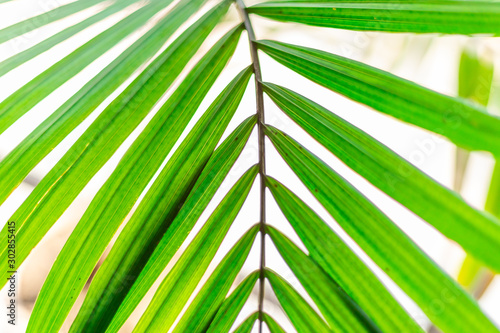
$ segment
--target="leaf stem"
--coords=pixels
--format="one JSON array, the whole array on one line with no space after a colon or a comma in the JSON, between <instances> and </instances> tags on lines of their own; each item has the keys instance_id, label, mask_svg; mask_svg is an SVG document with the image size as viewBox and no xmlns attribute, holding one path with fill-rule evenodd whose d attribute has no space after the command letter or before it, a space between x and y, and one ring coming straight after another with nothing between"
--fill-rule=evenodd
<instances>
[{"instance_id":1,"label":"leaf stem","mask_svg":"<svg viewBox=\"0 0 500 333\"><path fill-rule=\"evenodd\" d=\"M258 120L258 139L259 161L260 187L260 221L261 249L259 283L259 298L258 302L259 322L259 332L262 332L263 312L263 307L265 284L264 267L265 269L265 251L266 199L266 187L265 183L266 177L265 148L265 143L264 126L265 122L264 113L264 106L262 84L262 77L257 48L255 44L256 40L255 34L245 6L242 0L235 0L246 30L248 35L251 56L255 78L256 100L256 104Z\"/></svg>"}]
</instances>

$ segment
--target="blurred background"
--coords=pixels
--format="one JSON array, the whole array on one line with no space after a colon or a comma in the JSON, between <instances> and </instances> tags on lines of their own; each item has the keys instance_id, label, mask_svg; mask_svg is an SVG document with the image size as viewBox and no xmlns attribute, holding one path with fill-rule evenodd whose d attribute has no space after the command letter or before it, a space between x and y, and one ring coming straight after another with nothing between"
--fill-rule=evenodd
<instances>
[{"instance_id":1,"label":"blurred background","mask_svg":"<svg viewBox=\"0 0 500 333\"><path fill-rule=\"evenodd\" d=\"M489 113L500 114L500 46L496 38L479 37L397 34L348 31L274 22L251 15L258 39L272 39L319 49L360 61L395 74L447 95L466 97L487 105ZM388 117L312 83L261 54L261 62L264 80L288 87L315 101L373 136L443 185L460 192L467 202L479 209L484 208L494 163L492 156L487 153L458 151L452 143L431 133ZM459 246L448 240L428 224L374 187L343 164L284 115L266 98L266 121L292 135L352 183L380 208L452 277L457 278L466 255ZM86 187L38 246L32 252L19 271L18 326L14 328L1 319L0 332L24 332L37 295L58 253L95 194L113 170L123 154L151 118L154 113L148 116ZM111 49L33 108L0 137L0 158L4 157L50 114L139 37L167 12L170 7L155 17L146 25ZM92 25L40 55L0 77L0 101L77 48L145 4L140 2ZM267 173L284 183L299 195L335 229L374 271L420 325L430 331L434 331L425 315L350 239L304 187L268 141L267 146ZM38 183L113 98L109 98L79 126L31 172L24 182L0 208L0 224L4 224ZM0 62L8 59L64 29L83 21L106 8L113 1L106 1L0 44ZM0 3L0 29L71 2L67 0L15 0ZM257 136L253 133L244 152L217 193L179 253L183 251L186 245L237 179L257 160ZM214 85L188 127L187 132L208 106L236 74L250 63L247 37L244 33L233 59ZM256 182L245 205L238 216L209 271L214 268L227 251L250 226L258 221L258 194ZM482 271L480 280L468 287L475 293L483 310L500 326L500 279ZM254 86L251 80L242 102L223 139L244 119L255 112ZM191 65L226 31L241 21L234 7L206 41ZM284 218L272 197L268 196L267 220L299 244L299 240ZM304 294L303 289L269 242L267 257L268 266L279 272ZM269 289L266 293L265 309L276 317L286 330L292 332L292 328ZM239 279L259 267L259 245L257 240ZM130 332L153 295L152 289L121 331ZM61 331L67 332L85 294L85 289ZM255 296L237 320L237 325L257 308ZM111 96L116 97L133 78L133 76ZM192 19L199 17L215 1L209 1L206 8ZM1 295L3 304L8 304L4 289ZM436 306L446 306L444 297ZM258 2L246 0L247 5ZM166 44L177 37L177 32ZM167 92L162 101L169 97Z\"/></svg>"}]
</instances>

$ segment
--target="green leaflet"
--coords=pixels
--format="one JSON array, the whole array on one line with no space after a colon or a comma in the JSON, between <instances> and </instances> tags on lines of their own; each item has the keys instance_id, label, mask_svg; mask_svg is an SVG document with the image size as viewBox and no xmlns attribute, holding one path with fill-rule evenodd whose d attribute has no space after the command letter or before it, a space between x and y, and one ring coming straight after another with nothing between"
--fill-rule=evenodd
<instances>
[{"instance_id":1,"label":"green leaflet","mask_svg":"<svg viewBox=\"0 0 500 333\"><path fill-rule=\"evenodd\" d=\"M333 332L323 320L314 310L290 284L276 273L269 269L266 269L266 277L269 281L275 294L288 317L296 329L300 333L310 333Z\"/></svg>"},{"instance_id":2,"label":"green leaflet","mask_svg":"<svg viewBox=\"0 0 500 333\"><path fill-rule=\"evenodd\" d=\"M487 151L500 156L500 118L487 114L483 108L468 101L443 95L391 74L356 61L313 49L272 41L258 41L259 48L282 64L311 80L332 90L342 94L349 98L404 121L445 136L457 144L471 150L483 150Z\"/></svg>"},{"instance_id":3,"label":"green leaflet","mask_svg":"<svg viewBox=\"0 0 500 333\"><path fill-rule=\"evenodd\" d=\"M466 46L462 52L459 67L458 92L459 96L472 100L487 107L492 86L494 68L493 61L480 56L475 48ZM483 275L491 273L484 271L483 265L468 254L464 260L456 280L477 298L482 293L481 288ZM466 172L470 154L467 150L457 148L455 155L455 167L454 184L453 189L459 193L461 192L463 180ZM493 215L500 217L497 213ZM491 212L491 210L485 209L486 211Z\"/></svg>"},{"instance_id":4,"label":"green leaflet","mask_svg":"<svg viewBox=\"0 0 500 333\"><path fill-rule=\"evenodd\" d=\"M155 116L131 146L112 174L96 195L59 255L43 287L32 315L29 327L36 331L40 331L45 322L54 325L62 324L73 303L85 284L106 247L134 204L177 140L199 104L197 100L183 108L176 102L173 107L167 102ZM232 84L221 102L210 110L192 133L199 136L203 132L216 134L208 139L210 145L216 144L220 138L217 132L212 130L213 126L219 126L221 134L234 113L251 74ZM226 8L218 8L216 15L211 11L197 30L187 30L188 34L200 33L205 36L214 27L225 12ZM199 102L203 99L204 93L197 95ZM60 304L57 308L46 304ZM216 112L222 108L224 112Z\"/></svg>"},{"instance_id":5,"label":"green leaflet","mask_svg":"<svg viewBox=\"0 0 500 333\"><path fill-rule=\"evenodd\" d=\"M128 136L143 119L173 81L199 46L203 40L189 39L189 43L183 38L177 40L161 55L116 99L107 107L41 182L16 212L11 219L17 222L18 255L17 261L20 265L31 250L70 204L91 178L105 163ZM224 37L210 52L205 59L204 67L218 63L218 71L207 73L211 78L206 83L207 87L215 79L225 63L230 57L239 37L241 29L237 28ZM220 63L217 59L227 59ZM2 235L7 231L4 227Z\"/></svg>"},{"instance_id":6,"label":"green leaflet","mask_svg":"<svg viewBox=\"0 0 500 333\"><path fill-rule=\"evenodd\" d=\"M422 332L421 328L417 325L386 289L385 287L371 271L327 224L317 216L315 212L287 188L273 178L267 177L267 184L282 211L308 250L310 257L344 290L372 319L383 332Z\"/></svg>"},{"instance_id":7,"label":"green leaflet","mask_svg":"<svg viewBox=\"0 0 500 333\"><path fill-rule=\"evenodd\" d=\"M320 160L288 136L271 127L266 127L266 133L287 163L312 193L340 225L367 254L414 300L434 323L444 331L457 332L500 332L481 311L475 301L448 276L431 260L385 215L351 185ZM436 308L436 302L443 306Z\"/></svg>"},{"instance_id":8,"label":"green leaflet","mask_svg":"<svg viewBox=\"0 0 500 333\"><path fill-rule=\"evenodd\" d=\"M248 299L259 277L259 272L257 271L248 275L228 297L223 302L219 307L210 325L206 331L208 333L229 333L229 332L241 310Z\"/></svg>"},{"instance_id":9,"label":"green leaflet","mask_svg":"<svg viewBox=\"0 0 500 333\"><path fill-rule=\"evenodd\" d=\"M185 0L180 2L177 6L156 25L119 56L109 65L98 74L43 122L0 162L0 203L3 203L6 199L36 165L48 154L114 91L138 69L145 61L156 53L181 24L199 8L204 0L191 1ZM190 34L184 34L181 40L192 44L193 50L200 43L199 39L188 39ZM151 71L156 67L150 67Z\"/></svg>"},{"instance_id":10,"label":"green leaflet","mask_svg":"<svg viewBox=\"0 0 500 333\"><path fill-rule=\"evenodd\" d=\"M84 1L77 1L50 9L48 8L42 8L46 11L38 15L4 28L0 30L0 43L3 43L11 39L27 33L50 23L56 21L103 2L105 0L86 0ZM44 7L48 7L52 5L48 3L44 4L40 3Z\"/></svg>"},{"instance_id":11,"label":"green leaflet","mask_svg":"<svg viewBox=\"0 0 500 333\"><path fill-rule=\"evenodd\" d=\"M483 34L500 35L500 8L497 3L486 1L442 1L434 0L432 1L307 1L302 2L294 1L265 2L249 8L249 12L280 21L289 22L296 22L316 26L354 30L394 32L429 33L460 34L470 35L475 34Z\"/></svg>"},{"instance_id":12,"label":"green leaflet","mask_svg":"<svg viewBox=\"0 0 500 333\"><path fill-rule=\"evenodd\" d=\"M122 0L114 3L92 16L53 35L29 48L14 55L0 62L0 77L8 72L40 54L50 49L54 46L68 39L79 32L100 21L116 13L130 5L137 2L139 0ZM82 3L85 1L78 1Z\"/></svg>"},{"instance_id":13,"label":"green leaflet","mask_svg":"<svg viewBox=\"0 0 500 333\"><path fill-rule=\"evenodd\" d=\"M153 2L141 8L92 39L52 66L43 72L16 91L0 103L0 133L2 133L11 125L34 106L68 80L73 77L100 56L143 25L160 10L168 5L173 0L168 0L164 2L159 0L153 0ZM76 1L79 3L84 1Z\"/></svg>"},{"instance_id":14,"label":"green leaflet","mask_svg":"<svg viewBox=\"0 0 500 333\"><path fill-rule=\"evenodd\" d=\"M167 265L189 233L228 173L241 152L256 122L256 118L253 116L242 123L216 150L207 163L186 201L165 234L156 247L153 253L140 273L134 281L124 281L127 283L117 283L117 291L107 297L106 301L102 301L103 297L107 294L105 286L108 280L112 279L114 274L98 271L89 289L83 307L91 314L89 320L98 322L99 318L96 313L102 313L102 317L108 320L112 317L112 321L109 325L109 331L117 331L129 316ZM76 321L82 321L79 314ZM117 304L121 307L116 309ZM105 267L109 264L105 262Z\"/></svg>"},{"instance_id":15,"label":"green leaflet","mask_svg":"<svg viewBox=\"0 0 500 333\"><path fill-rule=\"evenodd\" d=\"M255 312L246 319L235 329L233 333L251 333L256 321L258 320L258 312Z\"/></svg>"},{"instance_id":16,"label":"green leaflet","mask_svg":"<svg viewBox=\"0 0 500 333\"><path fill-rule=\"evenodd\" d=\"M200 231L163 281L133 332L157 332L169 329L179 314L208 267L246 198L257 173L257 168L252 168L237 182L221 202ZM254 236L258 229L254 227L250 233ZM131 256L135 254L130 251Z\"/></svg>"},{"instance_id":17,"label":"green leaflet","mask_svg":"<svg viewBox=\"0 0 500 333\"><path fill-rule=\"evenodd\" d=\"M308 99L287 89L271 84L265 84L264 89L280 108L314 138L355 171L381 190L424 219L449 238L455 240L467 251L479 258L491 267L500 272L500 258L493 249L500 251L500 222L496 218L472 208L460 196L436 182L385 146L354 126Z\"/></svg>"},{"instance_id":18,"label":"green leaflet","mask_svg":"<svg viewBox=\"0 0 500 333\"><path fill-rule=\"evenodd\" d=\"M303 252L285 236L275 228L267 226L266 230L281 255L287 264L318 307L333 331L344 332L382 332L366 315L362 309L356 304L334 280L308 256Z\"/></svg>"},{"instance_id":19,"label":"green leaflet","mask_svg":"<svg viewBox=\"0 0 500 333\"><path fill-rule=\"evenodd\" d=\"M245 234L223 259L209 279L198 293L172 332L177 333L189 332L192 333L198 332L203 333L210 331L209 327L212 321L223 319L221 323L225 328L220 327L221 330L216 330L217 333L228 332L242 307L248 298L259 276L259 271L250 274L225 302L224 299L246 259L247 258L258 230L257 224L251 229L249 233ZM220 318L219 314L223 315L230 310L229 317Z\"/></svg>"},{"instance_id":20,"label":"green leaflet","mask_svg":"<svg viewBox=\"0 0 500 333\"><path fill-rule=\"evenodd\" d=\"M458 96L465 98L470 99L484 106L487 106L489 100L493 78L493 72L494 70L493 63L481 58L474 49L465 48L461 54L459 74Z\"/></svg>"},{"instance_id":21,"label":"green leaflet","mask_svg":"<svg viewBox=\"0 0 500 333\"><path fill-rule=\"evenodd\" d=\"M269 329L271 333L285 333L285 332L282 328L272 317L265 313L263 315L263 321L265 322Z\"/></svg>"}]
</instances>

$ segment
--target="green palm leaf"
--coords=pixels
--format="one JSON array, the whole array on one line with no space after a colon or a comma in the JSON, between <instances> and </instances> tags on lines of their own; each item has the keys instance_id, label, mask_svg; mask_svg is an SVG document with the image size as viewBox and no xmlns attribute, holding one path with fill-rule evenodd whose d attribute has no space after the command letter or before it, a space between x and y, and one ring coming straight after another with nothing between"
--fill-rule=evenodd
<instances>
[{"instance_id":1,"label":"green palm leaf","mask_svg":"<svg viewBox=\"0 0 500 333\"><path fill-rule=\"evenodd\" d=\"M251 315L236 328L233 333L250 333L255 324L256 320L258 320L258 313L256 312Z\"/></svg>"},{"instance_id":2,"label":"green palm leaf","mask_svg":"<svg viewBox=\"0 0 500 333\"><path fill-rule=\"evenodd\" d=\"M500 2L496 0L463 1L453 0L260 0L247 7L244 0L148 0L81 0L54 4L32 17L20 2L0 0L6 15L15 7L28 14L0 30L0 41L5 48L42 31L50 31L26 48L0 61L0 78L4 83L50 54L56 54L67 43L79 43L74 50L55 60L0 102L0 139L14 137L19 143L6 148L0 164L0 203L9 216L0 234L3 284L9 291L20 270L22 286L26 282L23 268L30 265L31 251L50 239L61 216L91 187L95 194L58 255L35 302L26 331L35 333L80 332L262 332L266 327L271 333L296 332L423 332L427 319L445 333L500 331L471 296L420 248L407 234L361 192L322 160L282 131L270 125L280 116L265 109L272 103L310 137L358 175L463 248L468 254L459 281L478 279L479 262L500 272L499 167L495 166L484 213L350 122L305 96L307 92L264 82L268 64L278 63L309 80L386 115L447 138L462 151L484 151L500 157L500 118L486 109L489 93L483 95L477 87L494 82L493 67L483 67L473 55L463 54L460 72L459 98L450 97L361 62L303 46L262 39L273 35L276 21L300 23L311 26L362 31L348 36L376 38L393 33L477 35L470 43L481 45L487 36L500 36ZM55 108L42 111L49 115L42 119L36 112L49 103L41 103L89 72L94 65L102 67ZM300 192L291 192L292 182L301 182L344 232L328 222ZM298 178L277 181L268 171L279 155ZM277 223L276 210L267 208L271 194L298 239L267 223ZM33 175L64 148L64 152L39 181L29 182ZM292 284L273 268L279 260L297 279ZM251 57L242 57L240 37L245 29ZM342 31L336 31L331 41L342 50ZM240 170L247 170L226 192L225 187ZM268 19L269 30L251 13ZM280 256L269 256L269 241ZM247 100L246 91L254 93L255 105ZM493 275L481 280L483 292ZM93 30L101 31L88 38L79 38ZM25 199L13 208L9 206L25 194ZM236 228L241 239L229 239ZM427 318L415 320L421 309ZM104 174L104 182L90 181ZM23 181L34 186L27 193ZM22 293L18 307L27 301ZM443 40L433 35L435 45ZM255 297L256 308L248 308ZM253 313L243 320L242 312ZM252 78L255 91L247 84ZM464 178L463 168L456 180Z\"/></svg>"},{"instance_id":3,"label":"green palm leaf","mask_svg":"<svg viewBox=\"0 0 500 333\"><path fill-rule=\"evenodd\" d=\"M500 9L497 4L487 1L382 1L321 1L298 1L268 2L249 7L249 12L280 21L302 23L316 26L345 29L393 32L463 34L469 35L476 34L500 35Z\"/></svg>"},{"instance_id":4,"label":"green palm leaf","mask_svg":"<svg viewBox=\"0 0 500 333\"><path fill-rule=\"evenodd\" d=\"M500 271L500 264L497 260L487 259L491 254L490 250L478 248L485 233L491 236L491 247L500 236L500 221L474 209L455 193L440 185L408 162L368 135L317 104L287 89L271 84L265 84L265 91L282 110L318 141L350 167L387 194L423 218L448 237L456 241L468 251L485 262L495 270Z\"/></svg>"},{"instance_id":5,"label":"green palm leaf","mask_svg":"<svg viewBox=\"0 0 500 333\"><path fill-rule=\"evenodd\" d=\"M292 226L308 250L311 258L336 282L362 308L383 331L411 330L419 331L418 327L376 277L342 240L339 236L334 233L308 206L289 190L276 180L269 177L267 181L268 186L281 209Z\"/></svg>"},{"instance_id":6,"label":"green palm leaf","mask_svg":"<svg viewBox=\"0 0 500 333\"><path fill-rule=\"evenodd\" d=\"M469 103L459 99L446 96L430 90L386 72L355 61L321 51L272 41L259 41L259 48L279 62L311 80L358 102L365 104L391 116L447 137L455 143L471 150L483 150L488 151L496 155L500 155L500 146L496 143L500 142L500 118L489 115L478 105Z\"/></svg>"},{"instance_id":7,"label":"green palm leaf","mask_svg":"<svg viewBox=\"0 0 500 333\"><path fill-rule=\"evenodd\" d=\"M140 66L150 57L154 55L182 23L186 19L196 11L200 4L196 2L183 1L178 5L157 25L135 43L96 76L52 114L0 162L0 172L5 176L0 181L0 202L4 202L14 189L18 187L31 170L92 112ZM179 54L192 55L193 50L197 49L210 30L210 26L205 30L195 30L201 26L195 24L184 34L172 43L171 47L156 60L156 64L150 66L149 70L154 71L158 70L162 60L176 58ZM171 66L182 68L182 63L176 63L170 62ZM125 94L120 96L126 101L129 97ZM168 73L167 69L164 73Z\"/></svg>"},{"instance_id":8,"label":"green palm leaf","mask_svg":"<svg viewBox=\"0 0 500 333\"><path fill-rule=\"evenodd\" d=\"M480 329L485 332L498 332L498 330L480 310L477 304L450 278L411 241L393 222L343 178L287 135L271 127L266 127L266 132L281 155L311 192L344 229L369 256L415 301L436 325L446 331L457 332L464 329L469 330ZM443 297L443 293L450 295L443 310L438 313L434 310L434 301ZM476 247L481 248L485 243L477 243Z\"/></svg>"},{"instance_id":9,"label":"green palm leaf","mask_svg":"<svg viewBox=\"0 0 500 333\"><path fill-rule=\"evenodd\" d=\"M244 202L256 174L255 169L250 169L231 190L220 204L207 222L178 261L175 266L162 283L134 331L140 332L160 330L171 326L190 295L189 290L193 291L212 259ZM257 230L254 226L243 239L242 244L254 238Z\"/></svg>"}]
</instances>

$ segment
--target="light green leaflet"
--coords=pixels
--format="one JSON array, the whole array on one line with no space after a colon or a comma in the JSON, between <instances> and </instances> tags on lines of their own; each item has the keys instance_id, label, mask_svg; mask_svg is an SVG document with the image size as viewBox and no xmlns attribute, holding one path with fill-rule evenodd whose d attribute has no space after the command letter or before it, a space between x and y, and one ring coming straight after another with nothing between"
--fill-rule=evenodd
<instances>
[{"instance_id":1,"label":"light green leaflet","mask_svg":"<svg viewBox=\"0 0 500 333\"><path fill-rule=\"evenodd\" d=\"M255 284L259 276L259 272L255 271L247 276L229 296L224 301L217 310L216 314L207 330L204 330L208 333L229 333L230 329L250 295L255 286Z\"/></svg>"},{"instance_id":2,"label":"light green leaflet","mask_svg":"<svg viewBox=\"0 0 500 333\"><path fill-rule=\"evenodd\" d=\"M310 100L285 88L270 84L265 84L265 91L281 109L314 138L355 171L381 190L424 219L449 238L455 240L466 250L496 270L500 272L500 256L496 255L496 251L500 251L500 222L489 214L481 212L471 207L456 193L440 185L411 164L359 129Z\"/></svg>"},{"instance_id":3,"label":"light green leaflet","mask_svg":"<svg viewBox=\"0 0 500 333\"><path fill-rule=\"evenodd\" d=\"M74 199L92 177L107 161L125 139L143 119L173 81L202 42L204 34L188 36L188 40L182 38L177 40L163 53L116 99L106 108L34 190L12 217L17 223L17 232L18 246L17 261L20 265L29 252L38 242ZM222 69L223 65L230 57L239 37L241 30L237 28L224 37L210 52L205 61L213 65L210 61L219 62L214 59L227 59L218 65L219 69L210 74L216 77ZM208 87L215 78L207 81ZM2 234L7 231L4 227Z\"/></svg>"},{"instance_id":4,"label":"light green leaflet","mask_svg":"<svg viewBox=\"0 0 500 333\"><path fill-rule=\"evenodd\" d=\"M207 269L245 200L257 173L256 168L252 168L236 183L222 201L197 235L161 284L133 332L157 332L169 329L182 309ZM250 233L254 236L258 229L254 227Z\"/></svg>"},{"instance_id":5,"label":"light green leaflet","mask_svg":"<svg viewBox=\"0 0 500 333\"><path fill-rule=\"evenodd\" d=\"M65 29L32 46L31 47L12 56L0 62L0 77L8 72L40 54L46 51L92 25L116 13L128 6L134 3L138 2L138 0L121 0L116 2L115 2L101 11L80 22ZM84 2L80 0L79 2Z\"/></svg>"},{"instance_id":6,"label":"light green leaflet","mask_svg":"<svg viewBox=\"0 0 500 333\"><path fill-rule=\"evenodd\" d=\"M285 333L285 332L279 324L270 316L266 313L264 313L263 316L263 321L265 322L269 329L271 333Z\"/></svg>"},{"instance_id":7,"label":"light green leaflet","mask_svg":"<svg viewBox=\"0 0 500 333\"><path fill-rule=\"evenodd\" d=\"M209 327L212 321L216 319L217 310L227 311L231 311L228 322L224 323L225 329L213 331L219 333L228 332L237 316L251 292L259 276L259 271L255 272L248 276L242 284L230 297L227 301L234 302L237 304L223 304L225 296L229 291L237 275L240 271L251 249L253 242L258 231L258 226L256 225L240 239L236 245L231 249L199 292L176 326L172 333L196 332L203 333L209 332Z\"/></svg>"},{"instance_id":8,"label":"light green leaflet","mask_svg":"<svg viewBox=\"0 0 500 333\"><path fill-rule=\"evenodd\" d=\"M462 34L468 35L475 34L483 34L500 35L500 8L497 3L486 1L453 1L449 0L415 1L320 1L308 1L301 2L295 1L264 2L249 8L249 12L280 21L304 23L308 25L355 30L395 32Z\"/></svg>"},{"instance_id":9,"label":"light green leaflet","mask_svg":"<svg viewBox=\"0 0 500 333\"><path fill-rule=\"evenodd\" d=\"M98 271L90 287L82 308L87 310L77 316L75 327L86 321L82 318L87 316L89 321L111 320L109 331L117 331L146 294L149 289L159 276L184 241L226 176L241 152L256 122L256 118L253 116L242 123L217 149L211 157L176 217L158 244L142 270L134 281L122 281L109 271ZM105 301L101 301L111 288L105 287L110 279L118 279L117 290L107 297ZM105 262L103 267L107 267L109 263ZM90 315L94 311L100 314ZM115 308L119 305L119 310Z\"/></svg>"},{"instance_id":10,"label":"light green leaflet","mask_svg":"<svg viewBox=\"0 0 500 333\"><path fill-rule=\"evenodd\" d=\"M487 114L483 108L476 104L464 100L443 95L391 74L356 61L313 49L272 41L258 41L259 48L282 64L311 80L356 101L399 119L442 135L448 138L458 145L471 150L483 150L487 151L500 156L500 118Z\"/></svg>"},{"instance_id":11,"label":"light green leaflet","mask_svg":"<svg viewBox=\"0 0 500 333\"><path fill-rule=\"evenodd\" d=\"M290 284L276 273L269 269L266 269L265 274L266 277L269 281L276 296L288 317L296 329L300 333L319 333L334 332L315 311Z\"/></svg>"},{"instance_id":12,"label":"light green leaflet","mask_svg":"<svg viewBox=\"0 0 500 333\"><path fill-rule=\"evenodd\" d=\"M375 262L382 269L416 302L434 324L446 332L500 332L481 311L475 301L448 276L431 260L385 215L349 183L320 160L288 136L271 127L266 127L266 133L287 163L311 192L340 225L351 237ZM435 304L439 301L443 305L438 311Z\"/></svg>"},{"instance_id":13,"label":"light green leaflet","mask_svg":"<svg viewBox=\"0 0 500 333\"><path fill-rule=\"evenodd\" d=\"M204 0L183 0L156 25L91 80L87 84L55 111L0 162L0 203L3 203L6 199L36 165L48 154L115 90L137 70L148 58L152 57L183 22L199 9ZM200 39L189 38L189 34L184 34L179 41L184 40L185 43L191 43L193 50L200 43ZM149 67L153 70L156 67Z\"/></svg>"},{"instance_id":14,"label":"light green leaflet","mask_svg":"<svg viewBox=\"0 0 500 333\"><path fill-rule=\"evenodd\" d=\"M0 133L2 133L11 125L34 106L68 80L77 74L96 59L130 34L142 26L160 10L168 5L173 0L168 0L164 2L159 0L153 0L153 2L139 9L97 36L31 80L0 103Z\"/></svg>"},{"instance_id":15,"label":"light green leaflet","mask_svg":"<svg viewBox=\"0 0 500 333\"><path fill-rule=\"evenodd\" d=\"M267 226L266 230L284 260L318 307L321 312L332 329L339 332L382 332L366 315L362 309L357 305L333 279L308 256L303 252L285 236L275 228Z\"/></svg>"},{"instance_id":16,"label":"light green leaflet","mask_svg":"<svg viewBox=\"0 0 500 333\"><path fill-rule=\"evenodd\" d=\"M347 293L372 319L380 328L384 332L395 332L399 331L412 332L422 332L419 327L386 289L385 287L371 271L326 223L319 218L314 211L307 206L303 201L275 179L268 177L267 184L283 213L308 250L310 256Z\"/></svg>"},{"instance_id":17,"label":"light green leaflet","mask_svg":"<svg viewBox=\"0 0 500 333\"><path fill-rule=\"evenodd\" d=\"M103 2L105 0L87 0L83 1L75 1L68 4L52 8L48 8L58 3L39 3L44 12L36 16L27 19L7 27L0 30L0 43L3 43L11 39L30 32L45 25L56 21Z\"/></svg>"},{"instance_id":18,"label":"light green leaflet","mask_svg":"<svg viewBox=\"0 0 500 333\"><path fill-rule=\"evenodd\" d=\"M172 108L162 108L155 116L124 156L113 173L97 194L60 253L41 291L31 319L35 331L39 321L41 326L45 321L55 325L57 321L53 316L59 319L61 324L92 272L97 262L120 225L154 174L156 172L194 113L200 103L196 101L189 104L189 108L176 107ZM191 133L201 137L200 133L215 134L208 139L215 144L220 140L220 135L235 111L246 85L246 79L234 82L233 89L228 89L223 101L211 108ZM205 23L210 27L214 27L225 10L217 15L208 14L212 19ZM61 304L57 311L46 304ZM221 126L217 132L212 130L212 126ZM197 97L201 101L205 95L201 92ZM175 125L175 130L167 124Z\"/></svg>"},{"instance_id":19,"label":"light green leaflet","mask_svg":"<svg viewBox=\"0 0 500 333\"><path fill-rule=\"evenodd\" d=\"M255 324L255 323L258 319L258 312L255 312L246 319L235 329L233 333L250 333L252 330Z\"/></svg>"}]
</instances>

